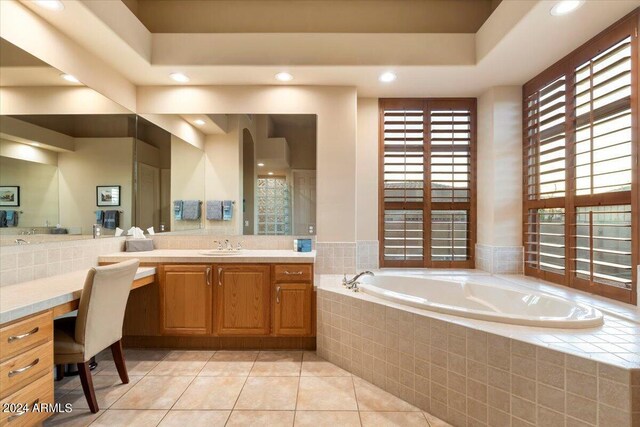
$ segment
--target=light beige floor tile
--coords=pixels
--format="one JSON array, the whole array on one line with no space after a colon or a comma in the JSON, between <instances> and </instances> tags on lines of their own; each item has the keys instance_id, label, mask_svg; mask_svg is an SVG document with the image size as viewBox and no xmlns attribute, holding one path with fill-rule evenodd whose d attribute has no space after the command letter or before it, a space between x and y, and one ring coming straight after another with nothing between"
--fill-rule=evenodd
<instances>
[{"instance_id":1,"label":"light beige floor tile","mask_svg":"<svg viewBox=\"0 0 640 427\"><path fill-rule=\"evenodd\" d=\"M44 426L47 427L84 427L89 425L105 412L102 410L95 414L92 413L87 409L74 408L71 412L60 412L45 421Z\"/></svg>"},{"instance_id":2,"label":"light beige floor tile","mask_svg":"<svg viewBox=\"0 0 640 427\"><path fill-rule=\"evenodd\" d=\"M54 391L56 399L60 398L60 397L69 392L81 386L79 376L68 376L59 381L54 381Z\"/></svg>"},{"instance_id":3,"label":"light beige floor tile","mask_svg":"<svg viewBox=\"0 0 640 427\"><path fill-rule=\"evenodd\" d=\"M120 426L133 427L154 427L158 425L167 412L166 410L119 410L109 409L102 414L95 422L91 424L91 427L99 427L103 426L108 427Z\"/></svg>"},{"instance_id":4,"label":"light beige floor tile","mask_svg":"<svg viewBox=\"0 0 640 427\"><path fill-rule=\"evenodd\" d=\"M225 427L240 427L257 426L280 427L289 427L293 426L294 416L294 411L242 411L235 410L231 414Z\"/></svg>"},{"instance_id":5,"label":"light beige floor tile","mask_svg":"<svg viewBox=\"0 0 640 427\"><path fill-rule=\"evenodd\" d=\"M296 406L296 398L298 387L299 378L285 377L248 377L240 396L236 404L235 409L257 410L294 410Z\"/></svg>"},{"instance_id":6,"label":"light beige floor tile","mask_svg":"<svg viewBox=\"0 0 640 427\"><path fill-rule=\"evenodd\" d=\"M170 410L160 424L160 427L223 427L225 424L230 414L230 411L197 411L199 410L190 411Z\"/></svg>"},{"instance_id":7,"label":"light beige floor tile","mask_svg":"<svg viewBox=\"0 0 640 427\"><path fill-rule=\"evenodd\" d=\"M299 386L297 408L299 410L358 410L356 399L354 392L352 377L301 377Z\"/></svg>"},{"instance_id":8,"label":"light beige floor tile","mask_svg":"<svg viewBox=\"0 0 640 427\"><path fill-rule=\"evenodd\" d=\"M296 411L294 426L299 427L358 427L361 425L358 411Z\"/></svg>"},{"instance_id":9,"label":"light beige floor tile","mask_svg":"<svg viewBox=\"0 0 640 427\"><path fill-rule=\"evenodd\" d=\"M419 411L419 409L381 389L359 378L354 377L355 391L360 411Z\"/></svg>"},{"instance_id":10,"label":"light beige floor tile","mask_svg":"<svg viewBox=\"0 0 640 427\"><path fill-rule=\"evenodd\" d=\"M424 414L428 422L431 427L453 427L452 425L428 413L424 412L423 414Z\"/></svg>"},{"instance_id":11,"label":"light beige floor tile","mask_svg":"<svg viewBox=\"0 0 640 427\"><path fill-rule=\"evenodd\" d=\"M157 366L150 371L148 375L185 376L197 375L213 355L215 353L211 351L171 351Z\"/></svg>"},{"instance_id":12,"label":"light beige floor tile","mask_svg":"<svg viewBox=\"0 0 640 427\"><path fill-rule=\"evenodd\" d=\"M132 388L112 406L116 409L170 409L186 389L192 381L194 377L146 376Z\"/></svg>"},{"instance_id":13,"label":"light beige floor tile","mask_svg":"<svg viewBox=\"0 0 640 427\"><path fill-rule=\"evenodd\" d=\"M220 361L212 359L205 364L204 368L200 371L199 376L229 376L227 377L240 376L244 377L248 376L255 362L251 361L226 361L220 360Z\"/></svg>"},{"instance_id":14,"label":"light beige floor tile","mask_svg":"<svg viewBox=\"0 0 640 427\"><path fill-rule=\"evenodd\" d=\"M250 372L249 376L265 376L269 377L280 376L289 376L296 377L300 376L301 366L301 362L283 361L256 361L253 366Z\"/></svg>"},{"instance_id":15,"label":"light beige floor tile","mask_svg":"<svg viewBox=\"0 0 640 427\"><path fill-rule=\"evenodd\" d=\"M306 356L302 363L301 376L323 376L330 377L347 376L351 376L350 373L333 364L329 362L319 358L316 360L307 360Z\"/></svg>"},{"instance_id":16,"label":"light beige floor tile","mask_svg":"<svg viewBox=\"0 0 640 427\"><path fill-rule=\"evenodd\" d=\"M127 369L128 375L146 375L164 359L170 351L163 350L125 349L125 362ZM98 366L100 369L97 373L97 375L118 375L115 363L111 360L100 361Z\"/></svg>"},{"instance_id":17,"label":"light beige floor tile","mask_svg":"<svg viewBox=\"0 0 640 427\"><path fill-rule=\"evenodd\" d=\"M420 412L361 412L360 415L363 427L430 427L424 415Z\"/></svg>"},{"instance_id":18,"label":"light beige floor tile","mask_svg":"<svg viewBox=\"0 0 640 427\"><path fill-rule=\"evenodd\" d=\"M245 377L196 377L179 399L172 409L194 409L209 410L218 409L222 410L227 409L231 410L234 406L245 382Z\"/></svg>"},{"instance_id":19,"label":"light beige floor tile","mask_svg":"<svg viewBox=\"0 0 640 427\"><path fill-rule=\"evenodd\" d=\"M281 361L298 362L302 361L303 353L302 351L261 351L257 357L257 361Z\"/></svg>"},{"instance_id":20,"label":"light beige floor tile","mask_svg":"<svg viewBox=\"0 0 640 427\"><path fill-rule=\"evenodd\" d=\"M92 376L93 384L99 409L107 409L111 406L128 391L136 385L143 377L137 376L129 376L129 384L123 384L118 376ZM88 404L81 386L60 397L57 402L64 404L69 403L73 404L73 408L88 408Z\"/></svg>"},{"instance_id":21,"label":"light beige floor tile","mask_svg":"<svg viewBox=\"0 0 640 427\"><path fill-rule=\"evenodd\" d=\"M259 351L240 351L226 350L222 350L215 353L211 359L213 361L228 361L247 362L251 362L255 361L258 355Z\"/></svg>"}]
</instances>

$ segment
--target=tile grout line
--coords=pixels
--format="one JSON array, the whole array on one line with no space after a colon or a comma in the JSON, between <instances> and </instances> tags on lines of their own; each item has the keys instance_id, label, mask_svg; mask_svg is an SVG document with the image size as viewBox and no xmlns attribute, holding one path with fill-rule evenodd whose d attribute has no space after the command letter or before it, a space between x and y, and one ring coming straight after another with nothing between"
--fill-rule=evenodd
<instances>
[{"instance_id":1,"label":"tile grout line","mask_svg":"<svg viewBox=\"0 0 640 427\"><path fill-rule=\"evenodd\" d=\"M229 422L231 418L231 417L236 409L235 408L241 395L248 380L251 372L259 355L260 351L258 351L253 361L250 369L245 378L245 380L242 387L230 412L224 425L226 426Z\"/></svg>"}]
</instances>

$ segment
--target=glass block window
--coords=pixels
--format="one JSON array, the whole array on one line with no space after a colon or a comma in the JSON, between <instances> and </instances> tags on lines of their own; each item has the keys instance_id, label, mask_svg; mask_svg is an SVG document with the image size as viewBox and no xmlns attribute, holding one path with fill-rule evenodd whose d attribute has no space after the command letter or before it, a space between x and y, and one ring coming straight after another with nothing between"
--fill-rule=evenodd
<instances>
[{"instance_id":1,"label":"glass block window","mask_svg":"<svg viewBox=\"0 0 640 427\"><path fill-rule=\"evenodd\" d=\"M291 203L289 186L285 177L259 177L257 183L258 235L287 235L291 233Z\"/></svg>"}]
</instances>

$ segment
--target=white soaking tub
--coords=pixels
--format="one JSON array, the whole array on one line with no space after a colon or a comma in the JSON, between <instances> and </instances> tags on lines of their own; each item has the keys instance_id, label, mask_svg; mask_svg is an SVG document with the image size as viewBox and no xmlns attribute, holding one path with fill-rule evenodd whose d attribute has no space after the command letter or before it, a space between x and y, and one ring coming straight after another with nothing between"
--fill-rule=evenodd
<instances>
[{"instance_id":1,"label":"white soaking tub","mask_svg":"<svg viewBox=\"0 0 640 427\"><path fill-rule=\"evenodd\" d=\"M476 283L472 281L465 282L419 277L384 275L360 277L358 286L361 291L378 297L414 307L457 316L504 323L531 326L561 328L588 328L601 326L603 322L603 314L598 310L590 306L559 297L544 293L500 286Z\"/></svg>"}]
</instances>

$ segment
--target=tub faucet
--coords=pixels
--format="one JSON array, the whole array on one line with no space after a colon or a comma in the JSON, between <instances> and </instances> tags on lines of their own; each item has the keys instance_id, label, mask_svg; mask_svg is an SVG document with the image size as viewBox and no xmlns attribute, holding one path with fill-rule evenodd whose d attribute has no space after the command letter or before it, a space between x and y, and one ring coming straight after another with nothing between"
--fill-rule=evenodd
<instances>
[{"instance_id":1,"label":"tub faucet","mask_svg":"<svg viewBox=\"0 0 640 427\"><path fill-rule=\"evenodd\" d=\"M29 242L23 239L19 238L15 240L15 243L19 245L22 245L29 244Z\"/></svg>"},{"instance_id":2,"label":"tub faucet","mask_svg":"<svg viewBox=\"0 0 640 427\"><path fill-rule=\"evenodd\" d=\"M363 271L352 278L352 279L348 280L345 273L343 279L342 284L345 288L355 291L353 292L358 292L358 279L363 276L366 275L374 276L374 273L370 271Z\"/></svg>"}]
</instances>

